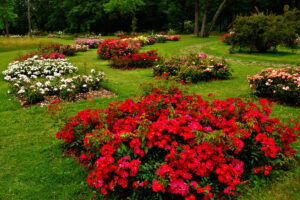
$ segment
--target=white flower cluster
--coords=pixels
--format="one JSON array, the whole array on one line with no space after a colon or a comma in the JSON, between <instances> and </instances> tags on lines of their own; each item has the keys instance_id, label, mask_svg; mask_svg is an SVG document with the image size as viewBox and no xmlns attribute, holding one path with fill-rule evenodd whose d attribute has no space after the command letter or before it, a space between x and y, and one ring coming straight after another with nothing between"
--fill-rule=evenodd
<instances>
[{"instance_id":1,"label":"white flower cluster","mask_svg":"<svg viewBox=\"0 0 300 200\"><path fill-rule=\"evenodd\" d=\"M76 94L82 92L87 92L92 90L101 89L101 83L103 80L105 75L103 71L98 73L93 68L91 71L91 75L79 75L71 77L66 78L59 76L48 75L44 78L33 77L33 76L29 77L25 75L19 75L19 78L14 77L9 79L7 75L5 79L10 82L10 92L14 94L18 95L24 98L29 102L37 102L41 100L44 96L49 95L58 95L64 99L68 98L69 94Z\"/></svg>"},{"instance_id":2,"label":"white flower cluster","mask_svg":"<svg viewBox=\"0 0 300 200\"><path fill-rule=\"evenodd\" d=\"M78 68L74 66L65 59L39 59L37 55L33 57L28 59L22 62L18 61L13 62L8 65L8 69L1 73L7 77L5 77L6 81L7 79L16 77L17 78L21 76L19 75L25 75L31 77L29 78L40 77L44 77L48 75L60 76L66 74L71 74L78 71Z\"/></svg>"}]
</instances>

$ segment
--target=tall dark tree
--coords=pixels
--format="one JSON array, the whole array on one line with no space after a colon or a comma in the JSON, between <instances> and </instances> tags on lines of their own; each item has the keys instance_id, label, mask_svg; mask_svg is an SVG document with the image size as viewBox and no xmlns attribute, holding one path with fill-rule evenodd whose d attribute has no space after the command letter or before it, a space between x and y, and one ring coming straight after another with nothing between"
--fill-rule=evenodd
<instances>
[{"instance_id":1,"label":"tall dark tree","mask_svg":"<svg viewBox=\"0 0 300 200\"><path fill-rule=\"evenodd\" d=\"M30 0L27 0L27 10L28 24L28 33L29 37L32 37L32 30L31 19L31 15L30 11L31 7Z\"/></svg>"},{"instance_id":2,"label":"tall dark tree","mask_svg":"<svg viewBox=\"0 0 300 200\"><path fill-rule=\"evenodd\" d=\"M200 35L202 37L204 37L206 23L208 10L209 6L209 0L205 0L205 5L203 15L201 30Z\"/></svg>"},{"instance_id":3,"label":"tall dark tree","mask_svg":"<svg viewBox=\"0 0 300 200\"><path fill-rule=\"evenodd\" d=\"M222 11L227 0L223 0L223 1L219 6L214 16L210 25L205 34L205 36L209 36L209 35L215 24L218 18Z\"/></svg>"},{"instance_id":4,"label":"tall dark tree","mask_svg":"<svg viewBox=\"0 0 300 200\"><path fill-rule=\"evenodd\" d=\"M194 34L197 36L199 36L199 0L195 0L195 23Z\"/></svg>"},{"instance_id":5,"label":"tall dark tree","mask_svg":"<svg viewBox=\"0 0 300 200\"><path fill-rule=\"evenodd\" d=\"M12 0L1 0L0 3L0 29L5 28L5 32L7 37L9 36L9 24L13 24L15 21L17 17L17 16L14 12L14 1Z\"/></svg>"}]
</instances>

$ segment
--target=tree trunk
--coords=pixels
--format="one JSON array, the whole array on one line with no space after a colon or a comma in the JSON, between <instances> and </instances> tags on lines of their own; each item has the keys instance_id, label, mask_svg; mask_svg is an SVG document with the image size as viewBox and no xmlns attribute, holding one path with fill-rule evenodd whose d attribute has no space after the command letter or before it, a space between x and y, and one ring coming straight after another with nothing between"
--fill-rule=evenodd
<instances>
[{"instance_id":1,"label":"tree trunk","mask_svg":"<svg viewBox=\"0 0 300 200\"><path fill-rule=\"evenodd\" d=\"M132 30L132 33L135 33L136 32L137 24L137 19L134 13L132 15L132 26L131 24L132 28L131 26Z\"/></svg>"},{"instance_id":2,"label":"tree trunk","mask_svg":"<svg viewBox=\"0 0 300 200\"><path fill-rule=\"evenodd\" d=\"M205 2L205 6L204 11L202 23L200 35L202 37L204 37L205 27L206 23L207 15L209 4L209 0L206 0Z\"/></svg>"},{"instance_id":3,"label":"tree trunk","mask_svg":"<svg viewBox=\"0 0 300 200\"><path fill-rule=\"evenodd\" d=\"M199 36L199 0L195 0L195 25L194 34L197 36Z\"/></svg>"},{"instance_id":4,"label":"tree trunk","mask_svg":"<svg viewBox=\"0 0 300 200\"><path fill-rule=\"evenodd\" d=\"M28 33L29 37L32 37L32 33L31 22L30 7L30 0L27 0L27 5L28 9L27 10L28 24L28 30L29 28Z\"/></svg>"},{"instance_id":5,"label":"tree trunk","mask_svg":"<svg viewBox=\"0 0 300 200\"><path fill-rule=\"evenodd\" d=\"M5 22L3 23L5 23L6 37L9 37L8 25L8 21L6 19Z\"/></svg>"},{"instance_id":6,"label":"tree trunk","mask_svg":"<svg viewBox=\"0 0 300 200\"><path fill-rule=\"evenodd\" d=\"M223 0L223 1L219 6L216 12L210 25L207 31L206 30L205 36L209 36L210 33L217 20L217 19L221 13L224 6L227 0Z\"/></svg>"}]
</instances>

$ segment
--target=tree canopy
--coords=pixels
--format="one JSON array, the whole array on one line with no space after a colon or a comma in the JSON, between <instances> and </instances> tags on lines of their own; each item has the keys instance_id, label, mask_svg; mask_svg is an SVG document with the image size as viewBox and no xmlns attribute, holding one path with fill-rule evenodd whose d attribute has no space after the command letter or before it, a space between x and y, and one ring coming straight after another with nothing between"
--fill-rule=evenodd
<instances>
[{"instance_id":1,"label":"tree canopy","mask_svg":"<svg viewBox=\"0 0 300 200\"><path fill-rule=\"evenodd\" d=\"M83 1L73 0L31 0L31 18L33 30L48 31L63 31L72 33L87 32L92 32L104 34L110 34L120 30L127 32L134 30L139 32L148 31L165 31L172 29L178 32L193 33L194 31L195 13L195 0L87 0ZM205 30L209 30L209 26L215 31L226 31L230 28L233 21L239 15L245 16L256 12L256 8L263 12L271 12L275 14L282 14L284 5L288 4L291 9L295 8L300 9L300 1L296 0L267 0L263 1L257 0L228 0L222 9L215 21L213 19L219 7L224 0L209 0L209 4L206 17ZM4 5L8 5L9 9L3 9L7 13L0 16L6 16L7 21L10 26L10 32L18 34L26 34L28 30L27 19L26 15L27 9L26 1L22 0L0 0L0 10ZM206 3L207 0L198 0L199 4L199 23L201 27ZM0 28L4 29L3 17L0 20Z\"/></svg>"}]
</instances>

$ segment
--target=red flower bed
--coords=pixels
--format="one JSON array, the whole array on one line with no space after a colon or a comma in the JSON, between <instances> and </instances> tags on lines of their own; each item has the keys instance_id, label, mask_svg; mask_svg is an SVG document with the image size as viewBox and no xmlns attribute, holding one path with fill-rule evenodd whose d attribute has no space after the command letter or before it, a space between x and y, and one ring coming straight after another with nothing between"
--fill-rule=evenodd
<instances>
[{"instance_id":1,"label":"red flower bed","mask_svg":"<svg viewBox=\"0 0 300 200\"><path fill-rule=\"evenodd\" d=\"M140 49L140 45L139 44L132 41L122 41L118 39L107 39L101 44L100 44L97 52L99 56L103 59L110 59L113 57L118 56L126 56L127 54L139 52L137 51Z\"/></svg>"},{"instance_id":2,"label":"red flower bed","mask_svg":"<svg viewBox=\"0 0 300 200\"><path fill-rule=\"evenodd\" d=\"M126 69L145 68L152 67L156 61L161 59L158 55L156 50L150 50L152 51L148 51L145 53L138 53L128 54L124 56L115 56L111 58L112 62L112 67L117 68Z\"/></svg>"},{"instance_id":3,"label":"red flower bed","mask_svg":"<svg viewBox=\"0 0 300 200\"><path fill-rule=\"evenodd\" d=\"M275 118L270 118L270 103L262 99L259 106L252 102L246 103L238 98L230 98L224 101L216 100L210 102L202 100L199 95L191 95L183 96L181 92L177 90L172 95L162 93L156 88L151 95L140 98L136 101L128 99L124 102L115 102L110 104L106 110L86 110L79 112L77 116L69 119L68 123L57 134L57 138L64 140L66 147L77 155L83 164L94 167L87 179L88 184L98 189L109 199L115 198L124 199L128 197L135 199L208 199L222 195L236 195L236 188L251 176L260 173L267 175L270 171L290 167L289 162L293 160L295 150L291 148L290 144L297 140L295 131L299 131L299 125L292 127L288 127Z\"/></svg>"},{"instance_id":4,"label":"red flower bed","mask_svg":"<svg viewBox=\"0 0 300 200\"><path fill-rule=\"evenodd\" d=\"M19 58L14 58L15 61L22 61L20 62L27 60L29 58L33 58L31 57L38 56L41 60L42 58L45 59L58 59L65 58L65 55L61 54L58 52L45 53L41 52L43 53L37 52L31 52L33 53L29 53L22 56L19 56Z\"/></svg>"},{"instance_id":5,"label":"red flower bed","mask_svg":"<svg viewBox=\"0 0 300 200\"><path fill-rule=\"evenodd\" d=\"M182 38L181 37L180 35L170 35L172 36L169 35L165 38L169 41L178 41Z\"/></svg>"}]
</instances>

